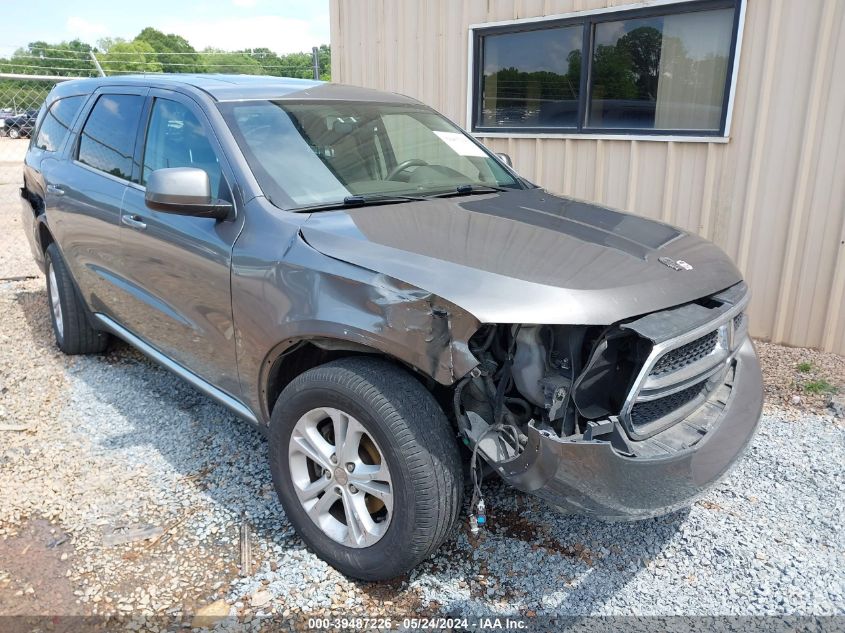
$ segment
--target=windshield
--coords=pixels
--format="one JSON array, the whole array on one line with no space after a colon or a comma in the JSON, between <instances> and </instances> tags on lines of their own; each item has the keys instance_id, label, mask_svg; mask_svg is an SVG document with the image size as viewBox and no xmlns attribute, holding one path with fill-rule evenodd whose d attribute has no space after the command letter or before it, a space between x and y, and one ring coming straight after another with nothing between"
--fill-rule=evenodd
<instances>
[{"instance_id":1,"label":"windshield","mask_svg":"<svg viewBox=\"0 0 845 633\"><path fill-rule=\"evenodd\" d=\"M339 203L349 196L423 196L452 191L460 185L522 188L521 183L496 161L489 152L439 114L421 106L359 102L300 102L250 101L220 104L221 110L265 194L277 207L292 208Z\"/></svg>"}]
</instances>

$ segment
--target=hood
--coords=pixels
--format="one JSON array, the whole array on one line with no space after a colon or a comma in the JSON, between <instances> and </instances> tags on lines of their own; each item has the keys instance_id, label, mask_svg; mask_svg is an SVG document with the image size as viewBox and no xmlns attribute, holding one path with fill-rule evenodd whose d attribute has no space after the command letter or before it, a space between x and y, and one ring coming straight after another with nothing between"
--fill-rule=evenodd
<instances>
[{"instance_id":1,"label":"hood","mask_svg":"<svg viewBox=\"0 0 845 633\"><path fill-rule=\"evenodd\" d=\"M712 243L671 226L590 203L552 195L540 188L313 213L301 228L303 237L312 247L330 257L385 274L441 297L487 323L605 324L684 303L718 292L742 280L739 272L727 256Z\"/></svg>"}]
</instances>

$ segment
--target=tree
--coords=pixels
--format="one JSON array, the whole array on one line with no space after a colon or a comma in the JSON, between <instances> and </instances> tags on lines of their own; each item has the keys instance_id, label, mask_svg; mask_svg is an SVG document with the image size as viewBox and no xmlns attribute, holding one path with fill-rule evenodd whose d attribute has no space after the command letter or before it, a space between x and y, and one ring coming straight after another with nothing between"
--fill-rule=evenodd
<instances>
[{"instance_id":1,"label":"tree","mask_svg":"<svg viewBox=\"0 0 845 633\"><path fill-rule=\"evenodd\" d=\"M202 57L204 72L213 73L252 74L262 74L262 67L258 60L246 52L237 52L231 53L219 49L207 48L202 51Z\"/></svg>"},{"instance_id":2,"label":"tree","mask_svg":"<svg viewBox=\"0 0 845 633\"><path fill-rule=\"evenodd\" d=\"M151 46L154 52L158 53L155 57L161 65L163 72L179 72L196 73L205 72L204 66L201 57L185 38L174 34L166 34L151 27L147 27L138 34L134 41L140 41L145 42Z\"/></svg>"},{"instance_id":3,"label":"tree","mask_svg":"<svg viewBox=\"0 0 845 633\"><path fill-rule=\"evenodd\" d=\"M52 44L42 41L32 42L25 47L16 50L8 60L0 60L0 72L27 74L35 74L65 76L91 76L96 72L89 54L91 46L77 39Z\"/></svg>"},{"instance_id":4,"label":"tree","mask_svg":"<svg viewBox=\"0 0 845 633\"><path fill-rule=\"evenodd\" d=\"M129 72L142 72L159 73L163 71L162 65L158 60L151 45L141 39L130 42L119 40L101 40L98 46L106 52L97 54L97 58L107 75Z\"/></svg>"},{"instance_id":5,"label":"tree","mask_svg":"<svg viewBox=\"0 0 845 633\"><path fill-rule=\"evenodd\" d=\"M78 40L72 40L52 44L42 41L35 41L17 50L8 58L0 58L0 72L27 75L35 75L88 77L97 74L89 54L90 46ZM3 80L3 90L0 96L0 108L20 111L36 109L41 105L53 85L47 82L22 79Z\"/></svg>"},{"instance_id":6,"label":"tree","mask_svg":"<svg viewBox=\"0 0 845 633\"><path fill-rule=\"evenodd\" d=\"M167 34L147 26L131 42L118 38L104 38L99 41L96 49L80 40L66 41L52 44L42 41L34 42L18 50L8 59L0 58L0 73L41 74L61 76L94 76L98 74L89 52L94 51L106 74L121 74L125 72L156 72L262 74L311 79L313 75L313 58L310 51L280 55L267 48L259 48L230 52L217 48L209 48L199 53L182 36ZM322 44L318 50L320 79L330 80L330 47Z\"/></svg>"},{"instance_id":7,"label":"tree","mask_svg":"<svg viewBox=\"0 0 845 633\"><path fill-rule=\"evenodd\" d=\"M261 66L263 74L269 75L312 79L313 75L313 57L311 52L292 53L279 56L268 48L247 49L243 52L254 56ZM330 46L321 44L318 51L318 60L320 71L320 80L330 80Z\"/></svg>"},{"instance_id":8,"label":"tree","mask_svg":"<svg viewBox=\"0 0 845 633\"><path fill-rule=\"evenodd\" d=\"M661 31L651 26L637 27L620 38L615 46L627 57L637 88L639 98L652 100L656 100L663 36Z\"/></svg>"},{"instance_id":9,"label":"tree","mask_svg":"<svg viewBox=\"0 0 845 633\"><path fill-rule=\"evenodd\" d=\"M611 99L624 100L637 98L637 90L636 77L631 68L631 61L628 52L616 45L600 45L596 47L593 59L593 97L597 99Z\"/></svg>"}]
</instances>

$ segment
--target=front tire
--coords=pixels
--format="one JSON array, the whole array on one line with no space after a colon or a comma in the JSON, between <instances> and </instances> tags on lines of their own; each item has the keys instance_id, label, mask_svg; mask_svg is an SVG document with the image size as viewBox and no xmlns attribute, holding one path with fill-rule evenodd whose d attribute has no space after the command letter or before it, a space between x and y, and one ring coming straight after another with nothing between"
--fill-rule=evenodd
<instances>
[{"instance_id":1,"label":"front tire","mask_svg":"<svg viewBox=\"0 0 845 633\"><path fill-rule=\"evenodd\" d=\"M104 351L108 345L109 335L92 327L84 304L78 292L66 265L57 247L54 242L48 246L45 255L47 275L47 291L53 329L57 344L63 353L70 355L99 353Z\"/></svg>"},{"instance_id":2,"label":"front tire","mask_svg":"<svg viewBox=\"0 0 845 633\"><path fill-rule=\"evenodd\" d=\"M457 442L445 415L429 392L407 372L382 359L366 357L340 359L298 375L283 391L274 407L270 427L270 465L276 490L290 522L312 551L344 574L367 581L385 580L404 574L439 548L457 519L462 491L462 471Z\"/></svg>"},{"instance_id":3,"label":"front tire","mask_svg":"<svg viewBox=\"0 0 845 633\"><path fill-rule=\"evenodd\" d=\"M21 136L20 131L16 128L10 128L8 132L8 136L13 139L19 139Z\"/></svg>"}]
</instances>

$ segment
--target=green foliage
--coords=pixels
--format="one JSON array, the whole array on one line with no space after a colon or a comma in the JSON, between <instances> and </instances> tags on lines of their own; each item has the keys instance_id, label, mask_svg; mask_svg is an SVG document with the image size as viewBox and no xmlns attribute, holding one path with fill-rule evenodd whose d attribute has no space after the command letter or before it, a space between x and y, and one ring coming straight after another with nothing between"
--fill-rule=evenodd
<instances>
[{"instance_id":1,"label":"green foliage","mask_svg":"<svg viewBox=\"0 0 845 633\"><path fill-rule=\"evenodd\" d=\"M186 39L174 34L166 34L151 27L147 27L138 34L134 41L147 42L155 52L164 54L155 55L164 72L173 73L197 73L206 72L202 58Z\"/></svg>"},{"instance_id":2,"label":"green foliage","mask_svg":"<svg viewBox=\"0 0 845 633\"><path fill-rule=\"evenodd\" d=\"M148 27L144 29L130 42L117 37L98 40L96 48L78 39L53 43L37 41L17 50L8 58L0 58L0 73L77 77L93 77L99 74L90 54L94 53L106 75L119 75L127 73L221 73L283 76L309 79L313 77L313 60L311 51L279 55L267 48L258 48L231 52L216 48L209 48L200 52L196 51L185 38ZM16 111L38 108L52 88L52 82L22 79L1 79L0 108L10 108ZM330 47L322 44L319 48L320 79L330 81Z\"/></svg>"},{"instance_id":3,"label":"green foliage","mask_svg":"<svg viewBox=\"0 0 845 633\"><path fill-rule=\"evenodd\" d=\"M646 26L636 28L622 36L613 45L601 45L596 47L593 59L593 94L598 99L609 99L628 100L635 99L652 101L656 100L663 37L661 32L653 27Z\"/></svg>"},{"instance_id":4,"label":"green foliage","mask_svg":"<svg viewBox=\"0 0 845 633\"><path fill-rule=\"evenodd\" d=\"M802 373L809 373L813 369L813 365L808 362L801 362L796 365L797 370Z\"/></svg>"},{"instance_id":5,"label":"green foliage","mask_svg":"<svg viewBox=\"0 0 845 633\"><path fill-rule=\"evenodd\" d=\"M89 54L93 50L106 75L129 73L207 73L260 74L304 78L313 78L313 59L310 51L279 55L267 48L248 49L239 51L227 51L217 48L208 48L200 52L195 50L185 38L174 34L167 34L147 26L130 42L117 37L100 39L95 48L79 40L67 41L52 44L42 41L34 42L18 50L8 59L0 58L0 72L9 73L66 76L96 76L98 72ZM330 81L330 46L321 44L318 55L321 79Z\"/></svg>"},{"instance_id":6,"label":"green foliage","mask_svg":"<svg viewBox=\"0 0 845 633\"><path fill-rule=\"evenodd\" d=\"M0 72L7 73L67 76L92 76L94 67L89 54L93 47L78 40L49 43L42 41L37 41L15 51L10 58L0 58Z\"/></svg>"},{"instance_id":7,"label":"green foliage","mask_svg":"<svg viewBox=\"0 0 845 633\"><path fill-rule=\"evenodd\" d=\"M637 87L638 97L642 99L656 100L661 52L663 44L663 36L660 30L649 26L636 28L619 39L616 45L617 49L623 51L632 64L630 71Z\"/></svg>"},{"instance_id":8,"label":"green foliage","mask_svg":"<svg viewBox=\"0 0 845 633\"><path fill-rule=\"evenodd\" d=\"M207 48L203 51L202 60L204 68L203 72L212 73L243 74L257 75L262 74L262 68L261 64L256 57L244 52L231 53L217 49Z\"/></svg>"},{"instance_id":9,"label":"green foliage","mask_svg":"<svg viewBox=\"0 0 845 633\"><path fill-rule=\"evenodd\" d=\"M106 42L100 41L100 47L106 51L96 55L99 62L107 74L114 74L126 72L163 72L163 66L158 60L151 45L144 41L137 39L131 42L117 40Z\"/></svg>"},{"instance_id":10,"label":"green foliage","mask_svg":"<svg viewBox=\"0 0 845 633\"><path fill-rule=\"evenodd\" d=\"M78 40L55 42L36 41L16 50L9 58L0 58L0 73L27 75L68 76L92 76L96 74L93 63L90 58L91 46ZM2 81L2 93L0 93L0 108L18 111L37 109L44 100L52 87L50 82L21 79L7 79Z\"/></svg>"},{"instance_id":11,"label":"green foliage","mask_svg":"<svg viewBox=\"0 0 845 633\"><path fill-rule=\"evenodd\" d=\"M500 106L511 102L520 103L527 100L536 102L549 101L577 101L580 86L581 64L581 51L573 51L567 57L568 65L566 74L561 74L550 71L521 71L514 67L503 68L485 77L485 95L495 95Z\"/></svg>"},{"instance_id":12,"label":"green foliage","mask_svg":"<svg viewBox=\"0 0 845 633\"><path fill-rule=\"evenodd\" d=\"M243 54L252 56L259 64L261 68L260 74L310 79L313 78L313 60L311 52L292 53L280 56L266 48L256 48L242 51ZM330 47L326 45L320 45L318 53L318 57L320 68L320 79L328 81L330 77Z\"/></svg>"},{"instance_id":13,"label":"green foliage","mask_svg":"<svg viewBox=\"0 0 845 633\"><path fill-rule=\"evenodd\" d=\"M838 391L836 387L826 380L822 378L808 381L804 383L803 388L805 392L812 394L835 393Z\"/></svg>"},{"instance_id":14,"label":"green foliage","mask_svg":"<svg viewBox=\"0 0 845 633\"><path fill-rule=\"evenodd\" d=\"M617 46L609 46L603 45L596 47L593 59L593 72L594 76L593 95L595 99L613 98L618 99L634 99L637 95L637 88L634 74L630 70L631 63L627 52Z\"/></svg>"}]
</instances>

